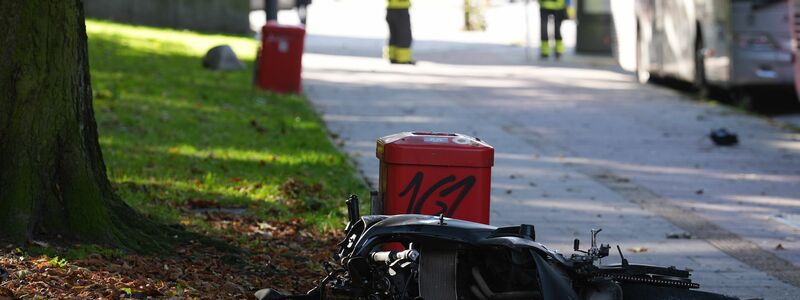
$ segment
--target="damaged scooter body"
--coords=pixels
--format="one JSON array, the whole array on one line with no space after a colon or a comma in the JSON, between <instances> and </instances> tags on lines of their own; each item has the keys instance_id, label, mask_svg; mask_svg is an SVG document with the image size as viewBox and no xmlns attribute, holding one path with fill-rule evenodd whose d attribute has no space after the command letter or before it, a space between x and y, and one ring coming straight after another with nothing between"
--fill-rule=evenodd
<instances>
[{"instance_id":1,"label":"damaged scooter body","mask_svg":"<svg viewBox=\"0 0 800 300\"><path fill-rule=\"evenodd\" d=\"M669 267L629 264L623 257L621 265L597 265L599 259L608 255L610 246L601 244L598 248L595 240L597 231L593 231L592 247L585 251L579 250L579 241L575 243L575 250L580 253L567 257L537 242L533 225L523 225L497 228L493 226L442 217L422 215L374 215L358 217L357 199L351 198L348 202L350 222L346 228L347 234L334 258L336 263L327 265L328 276L321 280L318 286L304 295L285 296L274 290L263 290L256 294L258 299L421 299L447 300L468 299L540 299L544 300L579 299L593 300L600 299L620 300L625 299L706 299L711 300L738 299L696 290L700 286L690 280L690 272ZM404 244L406 250L399 251L384 250L395 248L396 243Z\"/></svg>"}]
</instances>

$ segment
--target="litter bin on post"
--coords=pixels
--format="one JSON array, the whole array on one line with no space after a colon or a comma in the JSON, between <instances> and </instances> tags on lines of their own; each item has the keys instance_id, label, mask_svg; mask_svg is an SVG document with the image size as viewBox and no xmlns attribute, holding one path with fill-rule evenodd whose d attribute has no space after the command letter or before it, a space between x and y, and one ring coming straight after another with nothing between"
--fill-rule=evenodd
<instances>
[{"instance_id":1,"label":"litter bin on post","mask_svg":"<svg viewBox=\"0 0 800 300\"><path fill-rule=\"evenodd\" d=\"M405 132L383 137L377 140L376 156L380 161L379 196L373 205L374 213L387 214L412 214L443 215L447 217L488 224L490 211L491 172L494 156L494 149L483 141L466 135L450 133Z\"/></svg>"},{"instance_id":2,"label":"litter bin on post","mask_svg":"<svg viewBox=\"0 0 800 300\"><path fill-rule=\"evenodd\" d=\"M301 93L301 78L302 58L304 46L305 28L297 26L280 25L274 22L268 22L262 29L262 46L258 54L256 76L256 83L258 87L262 89L280 93Z\"/></svg>"}]
</instances>

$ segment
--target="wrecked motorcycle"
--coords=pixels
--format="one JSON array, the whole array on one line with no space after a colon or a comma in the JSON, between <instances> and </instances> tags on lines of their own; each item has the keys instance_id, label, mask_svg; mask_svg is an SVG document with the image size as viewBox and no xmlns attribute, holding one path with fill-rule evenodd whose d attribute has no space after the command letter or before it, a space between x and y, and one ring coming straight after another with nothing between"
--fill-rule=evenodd
<instances>
[{"instance_id":1,"label":"wrecked motorcycle","mask_svg":"<svg viewBox=\"0 0 800 300\"><path fill-rule=\"evenodd\" d=\"M534 226L525 224L511 227L496 227L439 216L415 215L358 215L358 197L352 196L347 200L349 222L346 227L346 235L334 257L334 262L325 264L327 274L316 287L303 295L285 295L273 289L260 290L256 294L257 299L395 299L455 300L460 299L495 300L504 299L534 299L551 300L562 299L609 300L632 299L738 299L698 290L699 284L692 282L689 270L628 263L617 245L621 263L601 266L598 260L609 255L611 245L597 243L596 238L600 230L592 230L590 249L580 251L580 242L576 239L574 243L575 254L567 257L536 242Z\"/></svg>"}]
</instances>

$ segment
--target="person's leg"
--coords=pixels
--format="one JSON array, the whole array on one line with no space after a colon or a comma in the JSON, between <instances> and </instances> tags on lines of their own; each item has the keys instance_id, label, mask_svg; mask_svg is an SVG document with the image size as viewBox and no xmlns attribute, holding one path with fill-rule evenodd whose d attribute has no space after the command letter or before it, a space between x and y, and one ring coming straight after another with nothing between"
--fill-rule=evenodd
<instances>
[{"instance_id":1,"label":"person's leg","mask_svg":"<svg viewBox=\"0 0 800 300\"><path fill-rule=\"evenodd\" d=\"M398 20L396 9L387 9L387 14L386 18L390 33L389 38L388 45L385 50L385 57L392 61L392 62L396 61L397 35L398 37L397 28L397 18Z\"/></svg>"},{"instance_id":2,"label":"person's leg","mask_svg":"<svg viewBox=\"0 0 800 300\"><path fill-rule=\"evenodd\" d=\"M544 58L548 57L550 53L550 49L548 29L549 18L550 14L551 14L549 10L543 9L540 8L540 38L541 42L540 47L540 57Z\"/></svg>"},{"instance_id":3,"label":"person's leg","mask_svg":"<svg viewBox=\"0 0 800 300\"><path fill-rule=\"evenodd\" d=\"M301 24L306 25L307 23L307 19L308 13L307 8L308 4L298 1L298 3L296 7L297 11Z\"/></svg>"},{"instance_id":4,"label":"person's leg","mask_svg":"<svg viewBox=\"0 0 800 300\"><path fill-rule=\"evenodd\" d=\"M397 33L396 46L396 61L399 63L413 63L411 47L413 38L411 30L410 17L408 9L398 9L398 16L396 32Z\"/></svg>"},{"instance_id":5,"label":"person's leg","mask_svg":"<svg viewBox=\"0 0 800 300\"><path fill-rule=\"evenodd\" d=\"M564 53L565 49L562 38L561 29L561 25L563 21L566 17L566 10L558 10L553 14L554 18L555 45L556 53L556 58L560 57Z\"/></svg>"}]
</instances>

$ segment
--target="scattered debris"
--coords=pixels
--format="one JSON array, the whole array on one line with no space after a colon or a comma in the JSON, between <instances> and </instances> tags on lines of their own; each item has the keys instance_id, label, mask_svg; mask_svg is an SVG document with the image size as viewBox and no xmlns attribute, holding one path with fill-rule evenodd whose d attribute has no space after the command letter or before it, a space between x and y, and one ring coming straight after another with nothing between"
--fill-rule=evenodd
<instances>
[{"instance_id":1,"label":"scattered debris","mask_svg":"<svg viewBox=\"0 0 800 300\"><path fill-rule=\"evenodd\" d=\"M219 213L207 213L202 216L210 228L197 228L202 234L216 236L223 239L226 243L243 249L242 254L233 254L194 242L176 247L175 251L180 256L104 255L94 254L81 259L71 259L67 267L55 268L50 265L52 258L45 256L29 256L10 249L0 248L0 268L11 274L0 289L0 300L35 297L45 299L168 299L250 299L255 290L264 286L275 285L291 287L292 293L302 293L315 286L321 271L320 261L325 261L343 236L337 232L322 232L312 231L298 219L283 221L264 221L254 217Z\"/></svg>"},{"instance_id":2,"label":"scattered debris","mask_svg":"<svg viewBox=\"0 0 800 300\"><path fill-rule=\"evenodd\" d=\"M775 247L775 250L786 250L784 246L780 243Z\"/></svg>"},{"instance_id":3,"label":"scattered debris","mask_svg":"<svg viewBox=\"0 0 800 300\"><path fill-rule=\"evenodd\" d=\"M648 250L648 248L644 247L635 247L627 249L627 250L634 253L638 253L647 252Z\"/></svg>"},{"instance_id":4,"label":"scattered debris","mask_svg":"<svg viewBox=\"0 0 800 300\"><path fill-rule=\"evenodd\" d=\"M732 146L738 144L738 136L736 133L730 132L725 128L720 128L712 131L709 135L710 139L714 142L715 145L720 146Z\"/></svg>"},{"instance_id":5,"label":"scattered debris","mask_svg":"<svg viewBox=\"0 0 800 300\"><path fill-rule=\"evenodd\" d=\"M692 239L692 235L690 233L686 232L675 232L671 233L668 233L666 236L667 239Z\"/></svg>"},{"instance_id":6,"label":"scattered debris","mask_svg":"<svg viewBox=\"0 0 800 300\"><path fill-rule=\"evenodd\" d=\"M204 57L202 63L203 67L213 70L232 71L242 70L245 69L244 63L238 59L235 53L229 45L220 45L210 49Z\"/></svg>"}]
</instances>

